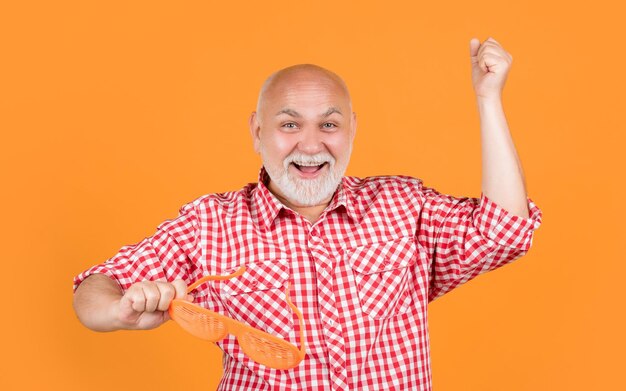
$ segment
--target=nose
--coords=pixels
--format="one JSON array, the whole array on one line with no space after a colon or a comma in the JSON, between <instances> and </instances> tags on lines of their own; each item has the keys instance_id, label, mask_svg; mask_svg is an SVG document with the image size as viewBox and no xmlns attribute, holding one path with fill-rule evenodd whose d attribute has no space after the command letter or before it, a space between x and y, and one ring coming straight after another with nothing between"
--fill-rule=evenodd
<instances>
[{"instance_id":1,"label":"nose","mask_svg":"<svg viewBox=\"0 0 626 391\"><path fill-rule=\"evenodd\" d=\"M313 155L320 152L325 151L325 145L323 139L323 132L315 128L311 127L307 127L300 133L301 137L298 143L298 147L300 151L309 155Z\"/></svg>"}]
</instances>

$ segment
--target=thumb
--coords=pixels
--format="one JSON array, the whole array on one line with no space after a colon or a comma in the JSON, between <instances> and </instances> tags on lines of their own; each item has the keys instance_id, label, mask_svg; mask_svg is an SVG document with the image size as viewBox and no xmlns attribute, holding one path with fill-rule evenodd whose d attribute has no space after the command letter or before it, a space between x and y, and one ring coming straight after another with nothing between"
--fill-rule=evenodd
<instances>
[{"instance_id":1,"label":"thumb","mask_svg":"<svg viewBox=\"0 0 626 391\"><path fill-rule=\"evenodd\" d=\"M134 310L133 307L133 302L129 295L125 295L117 302L116 309L117 313L116 314L117 319L121 320L126 324L132 324L136 322L141 313Z\"/></svg>"},{"instance_id":2,"label":"thumb","mask_svg":"<svg viewBox=\"0 0 626 391\"><path fill-rule=\"evenodd\" d=\"M479 62L478 61L477 57L480 46L480 40L477 38L472 38L470 41L470 55L472 62L472 64Z\"/></svg>"}]
</instances>

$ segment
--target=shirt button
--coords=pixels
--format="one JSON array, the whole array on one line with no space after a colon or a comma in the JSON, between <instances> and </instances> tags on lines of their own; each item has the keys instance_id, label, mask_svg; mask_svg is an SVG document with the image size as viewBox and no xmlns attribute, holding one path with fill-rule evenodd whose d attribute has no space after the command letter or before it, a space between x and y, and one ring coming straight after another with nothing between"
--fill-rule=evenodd
<instances>
[{"instance_id":1,"label":"shirt button","mask_svg":"<svg viewBox=\"0 0 626 391\"><path fill-rule=\"evenodd\" d=\"M337 367L334 367L334 372L337 374L341 373L343 369L343 368L339 366L335 366Z\"/></svg>"},{"instance_id":2,"label":"shirt button","mask_svg":"<svg viewBox=\"0 0 626 391\"><path fill-rule=\"evenodd\" d=\"M328 319L328 322L327 320L328 325L332 327L333 325L334 327L334 321L332 319Z\"/></svg>"},{"instance_id":3,"label":"shirt button","mask_svg":"<svg viewBox=\"0 0 626 391\"><path fill-rule=\"evenodd\" d=\"M252 287L257 287L258 285L258 281L256 280L252 280L250 284L251 284Z\"/></svg>"}]
</instances>

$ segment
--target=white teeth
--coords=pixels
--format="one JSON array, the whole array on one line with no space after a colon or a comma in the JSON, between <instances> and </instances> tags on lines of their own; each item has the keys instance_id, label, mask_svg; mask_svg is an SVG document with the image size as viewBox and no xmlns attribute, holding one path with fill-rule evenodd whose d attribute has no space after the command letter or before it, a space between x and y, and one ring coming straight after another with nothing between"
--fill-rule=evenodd
<instances>
[{"instance_id":1,"label":"white teeth","mask_svg":"<svg viewBox=\"0 0 626 391\"><path fill-rule=\"evenodd\" d=\"M294 163L300 166L318 166L325 163L325 162L314 163L308 162L307 163L303 162L298 162L294 161L293 163Z\"/></svg>"}]
</instances>

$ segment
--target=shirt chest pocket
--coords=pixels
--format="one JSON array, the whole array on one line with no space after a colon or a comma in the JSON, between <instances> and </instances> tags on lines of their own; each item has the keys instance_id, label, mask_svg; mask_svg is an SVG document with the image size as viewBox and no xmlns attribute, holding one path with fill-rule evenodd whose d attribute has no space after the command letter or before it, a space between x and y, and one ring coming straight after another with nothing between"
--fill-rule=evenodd
<instances>
[{"instance_id":1,"label":"shirt chest pocket","mask_svg":"<svg viewBox=\"0 0 626 391\"><path fill-rule=\"evenodd\" d=\"M218 285L221 298L227 309L230 317L253 327L284 339L288 338L294 327L293 313L286 301L285 291L289 276L289 270L288 259L266 261L257 261L245 264L246 270L242 275L228 280L220 281Z\"/></svg>"},{"instance_id":2,"label":"shirt chest pocket","mask_svg":"<svg viewBox=\"0 0 626 391\"><path fill-rule=\"evenodd\" d=\"M412 301L411 292L413 274L411 270L417 259L417 250L413 237L404 237L392 241L370 244L346 250L346 255L354 276L361 308L370 317L376 319L384 319L407 312Z\"/></svg>"}]
</instances>

